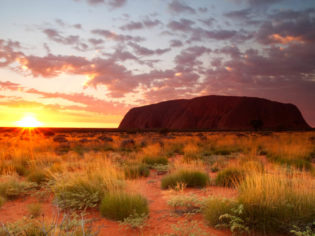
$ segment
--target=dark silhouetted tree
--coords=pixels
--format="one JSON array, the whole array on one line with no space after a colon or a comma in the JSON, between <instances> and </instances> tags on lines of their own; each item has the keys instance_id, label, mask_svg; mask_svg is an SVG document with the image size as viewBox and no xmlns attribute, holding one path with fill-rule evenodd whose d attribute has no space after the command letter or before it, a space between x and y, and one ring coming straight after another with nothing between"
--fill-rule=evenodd
<instances>
[{"instance_id":1,"label":"dark silhouetted tree","mask_svg":"<svg viewBox=\"0 0 315 236\"><path fill-rule=\"evenodd\" d=\"M254 129L256 131L262 129L263 125L263 121L259 119L255 120L251 120L250 125L251 123L251 125Z\"/></svg>"}]
</instances>

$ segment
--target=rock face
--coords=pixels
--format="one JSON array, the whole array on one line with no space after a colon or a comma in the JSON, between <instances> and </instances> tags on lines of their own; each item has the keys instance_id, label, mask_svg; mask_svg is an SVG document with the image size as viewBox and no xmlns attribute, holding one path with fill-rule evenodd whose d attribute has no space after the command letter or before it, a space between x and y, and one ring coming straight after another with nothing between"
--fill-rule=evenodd
<instances>
[{"instance_id":1,"label":"rock face","mask_svg":"<svg viewBox=\"0 0 315 236\"><path fill-rule=\"evenodd\" d=\"M290 130L309 129L310 127L305 121L298 108L294 105L281 103L259 98L251 97L219 96L205 96L195 98L188 100L173 100L145 106L133 108L126 114L119 126L120 129L159 129L163 128L172 129L201 129L224 130L250 130L257 129L272 130L283 129Z\"/></svg>"}]
</instances>

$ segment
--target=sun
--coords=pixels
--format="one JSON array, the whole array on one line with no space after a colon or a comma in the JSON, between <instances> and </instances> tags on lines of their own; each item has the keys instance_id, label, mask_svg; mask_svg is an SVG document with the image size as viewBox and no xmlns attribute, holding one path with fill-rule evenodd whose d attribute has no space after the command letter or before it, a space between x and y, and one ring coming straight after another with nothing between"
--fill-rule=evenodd
<instances>
[{"instance_id":1,"label":"sun","mask_svg":"<svg viewBox=\"0 0 315 236\"><path fill-rule=\"evenodd\" d=\"M36 119L33 115L27 115L25 116L21 119L22 120L16 122L19 127L28 128L34 128L42 126L42 123Z\"/></svg>"}]
</instances>

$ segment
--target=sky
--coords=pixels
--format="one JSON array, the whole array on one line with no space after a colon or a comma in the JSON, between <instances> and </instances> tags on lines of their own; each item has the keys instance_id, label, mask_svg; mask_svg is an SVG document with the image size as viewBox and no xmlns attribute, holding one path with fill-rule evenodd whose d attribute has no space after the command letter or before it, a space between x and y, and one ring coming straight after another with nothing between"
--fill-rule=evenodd
<instances>
[{"instance_id":1,"label":"sky","mask_svg":"<svg viewBox=\"0 0 315 236\"><path fill-rule=\"evenodd\" d=\"M172 99L192 98L197 96L212 95L253 96L297 105L308 124L315 127L315 0L309 0L131 0L0 0L0 126L15 126L18 121L29 115L35 117L46 127L117 127L125 114L130 108Z\"/></svg>"}]
</instances>

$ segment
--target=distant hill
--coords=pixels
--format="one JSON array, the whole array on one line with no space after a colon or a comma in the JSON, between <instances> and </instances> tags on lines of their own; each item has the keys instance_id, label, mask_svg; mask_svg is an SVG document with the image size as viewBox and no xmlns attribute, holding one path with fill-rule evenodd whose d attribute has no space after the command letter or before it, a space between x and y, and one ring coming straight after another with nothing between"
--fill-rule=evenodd
<instances>
[{"instance_id":1,"label":"distant hill","mask_svg":"<svg viewBox=\"0 0 315 236\"><path fill-rule=\"evenodd\" d=\"M256 129L271 130L299 130L310 129L310 126L307 124L298 108L292 104L286 104L265 99L252 97L220 96L204 96L191 99L172 100L145 106L133 108L126 114L119 126L120 129L172 129L176 130L185 129L201 129L224 130L252 130Z\"/></svg>"}]
</instances>

